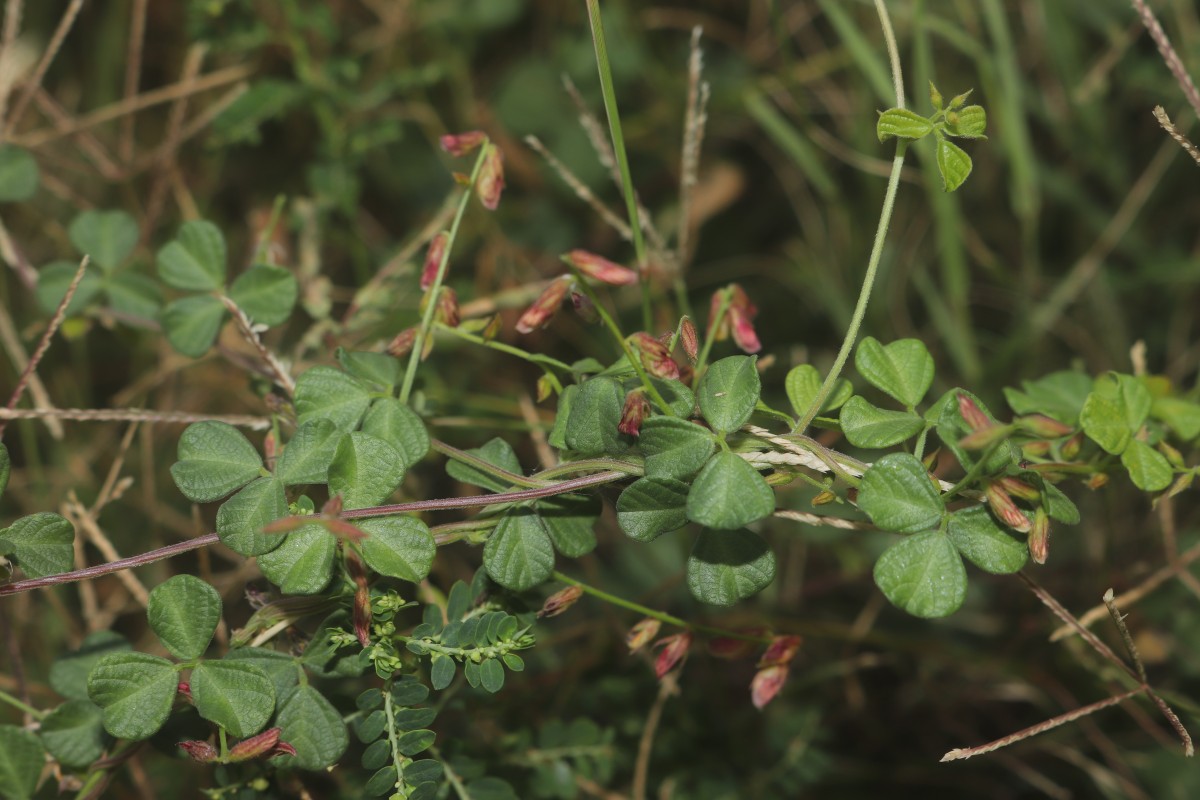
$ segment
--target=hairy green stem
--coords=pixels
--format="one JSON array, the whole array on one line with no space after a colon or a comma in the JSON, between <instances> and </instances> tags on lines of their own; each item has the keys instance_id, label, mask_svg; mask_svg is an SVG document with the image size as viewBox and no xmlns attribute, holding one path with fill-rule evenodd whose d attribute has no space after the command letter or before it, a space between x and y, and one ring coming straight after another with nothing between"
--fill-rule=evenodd
<instances>
[{"instance_id":1,"label":"hairy green stem","mask_svg":"<svg viewBox=\"0 0 1200 800\"><path fill-rule=\"evenodd\" d=\"M642 605L599 589L556 571L551 574L554 580L579 588L585 593L609 603L680 628L709 635L765 644L769 644L773 639L768 636L759 636L688 622L680 618Z\"/></svg>"},{"instance_id":2,"label":"hairy green stem","mask_svg":"<svg viewBox=\"0 0 1200 800\"><path fill-rule=\"evenodd\" d=\"M487 141L481 148L472 170L467 185L463 186L462 194L448 236L434 281L427 293L428 300L419 329L415 338L399 396L401 402L407 404L412 388L426 338L430 333L437 304L437 299L443 282L450 254L454 246L459 228L489 148L494 145Z\"/></svg>"},{"instance_id":3,"label":"hairy green stem","mask_svg":"<svg viewBox=\"0 0 1200 800\"><path fill-rule=\"evenodd\" d=\"M815 417L833 389L846 363L856 340L865 315L874 283L876 279L898 189L908 141L901 139L898 143L865 276L849 327L833 366L824 381L814 401L794 430L799 433L804 432ZM883 0L876 0L876 6L887 45L898 108L904 108L903 80L897 45L887 10Z\"/></svg>"},{"instance_id":4,"label":"hairy green stem","mask_svg":"<svg viewBox=\"0 0 1200 800\"><path fill-rule=\"evenodd\" d=\"M627 208L639 271L642 305L643 325L648 331L652 326L650 284L647 270L646 249L623 136L599 7L599 0L586 0L603 99L608 120L614 153L620 172L623 193Z\"/></svg>"},{"instance_id":5,"label":"hairy green stem","mask_svg":"<svg viewBox=\"0 0 1200 800\"><path fill-rule=\"evenodd\" d=\"M388 679L385 683L383 690L385 705L385 713L389 743L392 753L392 758L396 773L397 780L394 786L398 791L404 789L403 763L404 756L400 753L398 745L398 736L395 726L392 692L392 680Z\"/></svg>"}]
</instances>

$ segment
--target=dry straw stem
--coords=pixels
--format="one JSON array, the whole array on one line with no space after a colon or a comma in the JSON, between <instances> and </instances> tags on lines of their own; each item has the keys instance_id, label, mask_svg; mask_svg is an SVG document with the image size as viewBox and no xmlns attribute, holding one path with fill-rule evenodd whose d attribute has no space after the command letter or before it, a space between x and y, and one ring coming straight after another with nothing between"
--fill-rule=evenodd
<instances>
[{"instance_id":1,"label":"dry straw stem","mask_svg":"<svg viewBox=\"0 0 1200 800\"><path fill-rule=\"evenodd\" d=\"M219 415L172 411L161 411L134 408L118 409L85 409L63 408L13 409L0 408L0 422L18 419L41 419L53 422L64 420L87 422L142 422L152 424L189 424L205 421L220 421L235 427L241 427L253 430L268 430L271 426L271 419L264 417L245 415Z\"/></svg>"},{"instance_id":2,"label":"dry straw stem","mask_svg":"<svg viewBox=\"0 0 1200 800\"><path fill-rule=\"evenodd\" d=\"M57 331L65 317L66 310L74 295L85 273L90 259L85 254L64 296L60 302L49 324L44 332L34 353L25 365L14 389L6 405L6 409L12 410L29 384L35 370L48 349L53 336ZM7 424L7 420L0 419L0 436L2 436Z\"/></svg>"},{"instance_id":3,"label":"dry straw stem","mask_svg":"<svg viewBox=\"0 0 1200 800\"><path fill-rule=\"evenodd\" d=\"M696 25L692 32L691 47L688 65L688 89L681 160L680 193L680 205L676 247L677 259L681 269L689 263L691 256L691 208L694 190L698 180L698 166L707 120L707 105L710 95L710 85L701 80L703 68L703 53L700 47L702 28Z\"/></svg>"},{"instance_id":4,"label":"dry straw stem","mask_svg":"<svg viewBox=\"0 0 1200 800\"><path fill-rule=\"evenodd\" d=\"M60 49L73 24L83 4L83 0L73 0L64 13L52 37L25 88L13 108L12 115L8 121L6 132L10 135L15 129L34 94L39 88L47 70Z\"/></svg>"},{"instance_id":5,"label":"dry straw stem","mask_svg":"<svg viewBox=\"0 0 1200 800\"><path fill-rule=\"evenodd\" d=\"M147 14L148 0L135 0L131 12L130 34L127 52L124 94L126 101L134 98L137 94L141 70ZM134 135L136 118L131 115L122 120L119 148L118 153L120 158L127 163L132 160L134 152Z\"/></svg>"},{"instance_id":6,"label":"dry straw stem","mask_svg":"<svg viewBox=\"0 0 1200 800\"><path fill-rule=\"evenodd\" d=\"M535 135L527 135L524 140L534 150L545 159L548 164L572 190L578 198L585 203L626 241L632 241L633 234L630 226L602 201L567 167L550 152Z\"/></svg>"},{"instance_id":7,"label":"dry straw stem","mask_svg":"<svg viewBox=\"0 0 1200 800\"><path fill-rule=\"evenodd\" d=\"M1145 0L1132 0L1133 5L1151 36L1164 62L1175 78L1181 90L1196 115L1200 118L1200 93L1169 40L1161 25L1149 7Z\"/></svg>"},{"instance_id":8,"label":"dry straw stem","mask_svg":"<svg viewBox=\"0 0 1200 800\"><path fill-rule=\"evenodd\" d=\"M260 358L272 376L275 383L286 392L288 397L293 397L295 390L295 383L286 368L272 352L266 348L252 322L241 308L230 298L222 295L221 301L231 313L238 329L246 340L255 348Z\"/></svg>"},{"instance_id":9,"label":"dry straw stem","mask_svg":"<svg viewBox=\"0 0 1200 800\"><path fill-rule=\"evenodd\" d=\"M1162 128L1200 165L1200 149L1186 137L1181 133L1177 129L1168 116L1162 106L1155 106L1153 113L1156 119Z\"/></svg>"},{"instance_id":10,"label":"dry straw stem","mask_svg":"<svg viewBox=\"0 0 1200 800\"><path fill-rule=\"evenodd\" d=\"M678 669L676 669L661 678L658 694L648 713L639 744L634 773L632 796L635 800L646 800L650 760L653 749L653 744L667 700L680 693L677 677Z\"/></svg>"}]
</instances>

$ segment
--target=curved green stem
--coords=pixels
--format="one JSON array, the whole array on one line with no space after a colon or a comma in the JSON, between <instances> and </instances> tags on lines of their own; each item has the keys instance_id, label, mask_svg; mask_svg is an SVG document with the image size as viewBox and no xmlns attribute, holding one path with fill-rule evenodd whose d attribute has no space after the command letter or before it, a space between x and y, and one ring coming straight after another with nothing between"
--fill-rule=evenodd
<instances>
[{"instance_id":1,"label":"curved green stem","mask_svg":"<svg viewBox=\"0 0 1200 800\"><path fill-rule=\"evenodd\" d=\"M489 339L443 323L437 323L437 329L448 333L466 341L508 354L545 368L549 367L571 374L571 366L566 363L545 355L529 352L496 340ZM554 386L555 391L561 393L562 385L553 373L545 371Z\"/></svg>"},{"instance_id":2,"label":"curved green stem","mask_svg":"<svg viewBox=\"0 0 1200 800\"><path fill-rule=\"evenodd\" d=\"M587 8L594 45L602 94L610 129L614 153L620 173L624 198L626 203L639 271L642 303L643 325L647 330L652 326L649 279L645 269L647 263L645 241L630 172L608 56L598 0L587 0Z\"/></svg>"},{"instance_id":3,"label":"curved green stem","mask_svg":"<svg viewBox=\"0 0 1200 800\"><path fill-rule=\"evenodd\" d=\"M31 706L14 696L0 689L0 701L8 704L35 719L40 721L46 716L47 712L42 711Z\"/></svg>"},{"instance_id":4,"label":"curved green stem","mask_svg":"<svg viewBox=\"0 0 1200 800\"><path fill-rule=\"evenodd\" d=\"M585 593L609 603L680 628L709 635L765 644L770 644L772 637L752 635L705 625L690 623L680 618L639 604L601 590L556 571L552 575L554 580L579 588Z\"/></svg>"},{"instance_id":5,"label":"curved green stem","mask_svg":"<svg viewBox=\"0 0 1200 800\"><path fill-rule=\"evenodd\" d=\"M461 197L448 235L448 239L434 281L427 294L429 298L412 349L399 396L401 402L407 404L426 339L429 335L437 305L437 300L445 275L449 257L455 243L459 228L486 156L492 144L488 141L481 148Z\"/></svg>"},{"instance_id":6,"label":"curved green stem","mask_svg":"<svg viewBox=\"0 0 1200 800\"><path fill-rule=\"evenodd\" d=\"M697 382L702 375L713 344L716 337L716 333L724 318L731 303L731 292L726 290L722 292L720 302L713 318L709 320L706 337L694 367L694 372Z\"/></svg>"},{"instance_id":7,"label":"curved green stem","mask_svg":"<svg viewBox=\"0 0 1200 800\"><path fill-rule=\"evenodd\" d=\"M897 194L908 141L901 139L898 143L866 273L848 330L834 363L812 404L794 430L800 433L805 431L830 394L845 365L863 322L878 269ZM897 45L887 10L882 0L876 0L876 6L887 45L898 108L904 108L903 80Z\"/></svg>"}]
</instances>

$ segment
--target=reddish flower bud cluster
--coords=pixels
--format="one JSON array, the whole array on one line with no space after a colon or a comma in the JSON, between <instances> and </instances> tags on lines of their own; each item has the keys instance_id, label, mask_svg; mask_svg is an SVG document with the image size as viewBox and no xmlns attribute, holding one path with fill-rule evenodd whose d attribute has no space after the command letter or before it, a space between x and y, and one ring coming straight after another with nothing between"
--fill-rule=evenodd
<instances>
[{"instance_id":1,"label":"reddish flower bud cluster","mask_svg":"<svg viewBox=\"0 0 1200 800\"><path fill-rule=\"evenodd\" d=\"M678 379L681 373L678 365L673 359L665 343L647 333L639 332L630 336L629 341L640 351L642 363L648 373L655 377L667 379Z\"/></svg>"},{"instance_id":2,"label":"reddish flower bud cluster","mask_svg":"<svg viewBox=\"0 0 1200 800\"><path fill-rule=\"evenodd\" d=\"M693 638L690 632L685 631L659 640L655 646L663 648L655 660L655 669L656 675L660 680L684 660L692 643Z\"/></svg>"},{"instance_id":3,"label":"reddish flower bud cluster","mask_svg":"<svg viewBox=\"0 0 1200 800\"><path fill-rule=\"evenodd\" d=\"M710 306L709 336L718 341L724 340L731 334L739 348L750 354L758 352L763 348L753 325L753 320L759 310L751 303L747 295L740 285L735 283L724 289L714 293ZM717 320L721 308L725 301L725 294L728 293L728 305L722 318L714 330L713 325Z\"/></svg>"},{"instance_id":4,"label":"reddish flower bud cluster","mask_svg":"<svg viewBox=\"0 0 1200 800\"><path fill-rule=\"evenodd\" d=\"M632 436L639 436L641 423L650 415L651 408L643 390L636 389L627 393L618 428L620 433Z\"/></svg>"},{"instance_id":5,"label":"reddish flower bud cluster","mask_svg":"<svg viewBox=\"0 0 1200 800\"><path fill-rule=\"evenodd\" d=\"M792 635L774 637L771 643L758 662L758 670L751 683L751 699L755 707L761 710L777 695L787 681L791 663L802 641L801 637Z\"/></svg>"}]
</instances>

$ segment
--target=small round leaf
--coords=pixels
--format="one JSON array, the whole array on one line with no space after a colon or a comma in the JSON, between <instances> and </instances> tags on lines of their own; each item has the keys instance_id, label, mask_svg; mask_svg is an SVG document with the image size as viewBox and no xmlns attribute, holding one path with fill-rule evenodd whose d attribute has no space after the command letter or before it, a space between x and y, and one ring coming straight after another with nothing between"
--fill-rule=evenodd
<instances>
[{"instance_id":1,"label":"small round leaf","mask_svg":"<svg viewBox=\"0 0 1200 800\"><path fill-rule=\"evenodd\" d=\"M957 610L964 600L967 584L966 573L957 550L946 535L938 531L929 531L908 537L893 545L881 555L874 568L874 581L893 604L917 617L934 618L947 616Z\"/></svg>"},{"instance_id":2,"label":"small round leaf","mask_svg":"<svg viewBox=\"0 0 1200 800\"><path fill-rule=\"evenodd\" d=\"M775 507L773 492L760 473L738 455L722 451L710 459L693 482L686 504L688 518L706 527L724 530L734 530L771 515Z\"/></svg>"},{"instance_id":3,"label":"small round leaf","mask_svg":"<svg viewBox=\"0 0 1200 800\"><path fill-rule=\"evenodd\" d=\"M732 531L702 531L696 540L687 563L687 584L694 597L703 602L721 606L729 606L760 591L774 579L776 568L775 556L764 539L756 533L743 529Z\"/></svg>"},{"instance_id":4,"label":"small round leaf","mask_svg":"<svg viewBox=\"0 0 1200 800\"><path fill-rule=\"evenodd\" d=\"M214 634L222 613L222 603L219 593L208 583L194 576L184 574L175 576L160 584L150 593L147 608L149 624L166 649L179 660L197 659L204 654Z\"/></svg>"}]
</instances>

